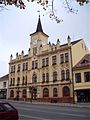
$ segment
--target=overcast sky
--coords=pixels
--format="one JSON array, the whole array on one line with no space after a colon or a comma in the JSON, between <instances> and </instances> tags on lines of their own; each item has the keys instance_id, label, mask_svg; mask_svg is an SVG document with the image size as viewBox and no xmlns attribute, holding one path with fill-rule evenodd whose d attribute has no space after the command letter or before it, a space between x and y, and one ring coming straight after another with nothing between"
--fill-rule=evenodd
<instances>
[{"instance_id":1,"label":"overcast sky","mask_svg":"<svg viewBox=\"0 0 90 120\"><path fill-rule=\"evenodd\" d=\"M39 5L34 4L36 3L30 4L28 2L26 9L24 10L20 10L14 7L15 6L10 7L6 7L7 9L0 12L0 77L8 73L9 66L8 65L10 58L11 53L12 54L14 59L17 51L20 55L22 50L24 50L25 55L26 54L28 53L28 49L30 46L30 34L36 31L37 24L38 20L38 12L36 11L40 10L41 12L41 21L43 29L44 32L49 35L49 41L52 43L56 43L57 39L58 38L59 38L61 43L60 44L66 43L67 41L67 36L70 35L72 40L72 41L77 40L83 38L86 44L90 51L90 4L86 5L82 7L78 7L80 6L76 4L74 6L72 3L73 8L74 8L78 9L78 13L76 14L71 13L73 14L67 12L67 9L65 9L63 4L64 3L60 4L60 0L57 0L56 4L55 4L56 6L55 11L56 9L56 13L61 19L65 20L62 22L64 23L58 24L54 21L53 21L48 17L48 13L44 13L44 17L43 14L43 12Z\"/></svg>"}]
</instances>

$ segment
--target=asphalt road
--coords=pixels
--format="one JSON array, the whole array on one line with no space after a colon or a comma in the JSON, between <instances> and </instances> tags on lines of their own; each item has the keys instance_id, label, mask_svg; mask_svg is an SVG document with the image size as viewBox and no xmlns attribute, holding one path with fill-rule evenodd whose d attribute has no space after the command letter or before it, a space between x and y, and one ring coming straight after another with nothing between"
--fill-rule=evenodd
<instances>
[{"instance_id":1,"label":"asphalt road","mask_svg":"<svg viewBox=\"0 0 90 120\"><path fill-rule=\"evenodd\" d=\"M9 102L17 108L19 112L19 115L20 119L18 120L90 120L90 117L89 112L90 114L89 108L73 107L69 106L71 107L65 106L56 105L42 104L27 103L21 102Z\"/></svg>"}]
</instances>

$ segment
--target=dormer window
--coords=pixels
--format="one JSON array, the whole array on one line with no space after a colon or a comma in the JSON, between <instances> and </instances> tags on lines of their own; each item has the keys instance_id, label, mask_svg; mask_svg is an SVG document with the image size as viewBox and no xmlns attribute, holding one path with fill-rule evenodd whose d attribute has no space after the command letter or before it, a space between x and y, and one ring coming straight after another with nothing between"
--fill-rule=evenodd
<instances>
[{"instance_id":1,"label":"dormer window","mask_svg":"<svg viewBox=\"0 0 90 120\"><path fill-rule=\"evenodd\" d=\"M84 59L81 64L82 64L89 63L87 62L89 61Z\"/></svg>"}]
</instances>

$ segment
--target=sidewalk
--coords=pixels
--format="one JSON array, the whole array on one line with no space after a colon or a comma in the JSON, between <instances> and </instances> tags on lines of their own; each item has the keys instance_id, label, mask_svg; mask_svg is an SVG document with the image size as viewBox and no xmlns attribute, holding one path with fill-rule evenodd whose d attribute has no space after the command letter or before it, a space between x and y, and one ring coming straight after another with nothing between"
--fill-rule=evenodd
<instances>
[{"instance_id":1,"label":"sidewalk","mask_svg":"<svg viewBox=\"0 0 90 120\"><path fill-rule=\"evenodd\" d=\"M30 104L28 103L33 104L44 104L49 105L62 106L75 107L86 108L90 108L90 102L88 103L74 103L76 104L68 103L56 103L42 102L32 101L32 103L29 101L24 101L10 100L0 99L0 101L5 101L9 102L7 101L11 102L9 101L14 102L26 103Z\"/></svg>"},{"instance_id":2,"label":"sidewalk","mask_svg":"<svg viewBox=\"0 0 90 120\"><path fill-rule=\"evenodd\" d=\"M32 104L44 104L51 105L62 106L75 107L79 107L83 108L81 107L86 108L90 108L90 102L88 103L74 103L76 104L68 103L54 103L42 102L32 102ZM30 103L30 102L29 101L29 103Z\"/></svg>"}]
</instances>

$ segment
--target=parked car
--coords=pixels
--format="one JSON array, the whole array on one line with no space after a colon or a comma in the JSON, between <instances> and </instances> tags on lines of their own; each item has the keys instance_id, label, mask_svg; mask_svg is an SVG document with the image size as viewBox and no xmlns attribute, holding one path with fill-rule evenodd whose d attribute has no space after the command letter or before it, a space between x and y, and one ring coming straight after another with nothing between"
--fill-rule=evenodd
<instances>
[{"instance_id":1,"label":"parked car","mask_svg":"<svg viewBox=\"0 0 90 120\"><path fill-rule=\"evenodd\" d=\"M9 103L4 102L0 102L0 120L19 120L18 110L13 106Z\"/></svg>"}]
</instances>

